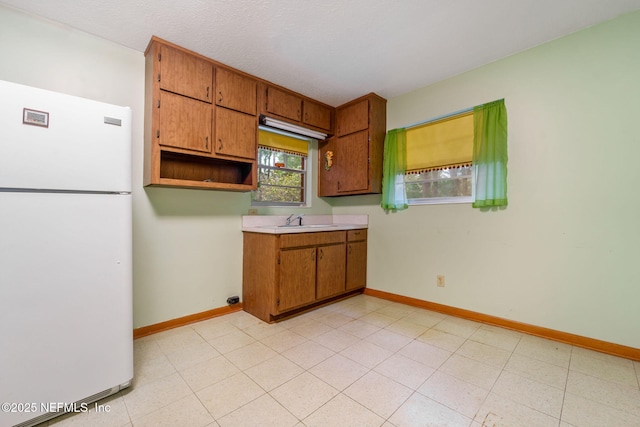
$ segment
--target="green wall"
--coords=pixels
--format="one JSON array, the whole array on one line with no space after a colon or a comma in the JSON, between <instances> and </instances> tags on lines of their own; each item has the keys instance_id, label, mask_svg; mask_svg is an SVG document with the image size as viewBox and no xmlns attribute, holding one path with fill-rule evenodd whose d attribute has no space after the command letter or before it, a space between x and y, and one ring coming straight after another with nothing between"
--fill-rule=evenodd
<instances>
[{"instance_id":1,"label":"green wall","mask_svg":"<svg viewBox=\"0 0 640 427\"><path fill-rule=\"evenodd\" d=\"M411 206L407 211L384 214L375 195L333 200L334 214L356 212L370 214L368 287L598 339L640 348L640 299L640 189L640 171L636 164L640 156L640 137L636 129L640 113L640 15L638 11L388 101L388 129L399 127L504 97L509 119L508 207L503 210L479 211L467 204ZM437 274L445 275L445 288L435 287Z\"/></svg>"}]
</instances>

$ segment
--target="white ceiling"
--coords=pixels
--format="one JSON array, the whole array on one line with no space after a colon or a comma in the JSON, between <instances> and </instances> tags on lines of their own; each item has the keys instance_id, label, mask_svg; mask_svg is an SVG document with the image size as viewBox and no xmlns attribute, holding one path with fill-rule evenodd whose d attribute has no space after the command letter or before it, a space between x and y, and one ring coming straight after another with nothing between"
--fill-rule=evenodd
<instances>
[{"instance_id":1,"label":"white ceiling","mask_svg":"<svg viewBox=\"0 0 640 427\"><path fill-rule=\"evenodd\" d=\"M441 80L640 8L640 0L274 0L0 0L4 4L83 30L141 52L145 50L151 36L155 35L231 66L334 106L370 92L390 98Z\"/></svg>"}]
</instances>

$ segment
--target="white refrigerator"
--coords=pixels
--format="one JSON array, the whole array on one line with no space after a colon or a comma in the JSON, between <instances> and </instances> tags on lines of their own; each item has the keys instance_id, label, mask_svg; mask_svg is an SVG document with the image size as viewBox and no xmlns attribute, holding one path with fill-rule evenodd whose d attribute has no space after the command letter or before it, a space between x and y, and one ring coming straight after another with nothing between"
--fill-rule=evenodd
<instances>
[{"instance_id":1,"label":"white refrigerator","mask_svg":"<svg viewBox=\"0 0 640 427\"><path fill-rule=\"evenodd\" d=\"M83 412L96 408L94 402L129 386L133 376L132 302L131 119L130 109L3 81L0 81L0 405L0 426L30 426L65 412Z\"/></svg>"}]
</instances>

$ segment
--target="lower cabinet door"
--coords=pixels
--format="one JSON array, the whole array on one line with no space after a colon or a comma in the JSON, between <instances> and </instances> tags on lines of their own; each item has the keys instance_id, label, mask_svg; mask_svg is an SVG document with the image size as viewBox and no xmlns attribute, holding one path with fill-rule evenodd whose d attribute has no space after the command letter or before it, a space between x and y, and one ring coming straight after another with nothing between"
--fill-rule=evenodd
<instances>
[{"instance_id":1,"label":"lower cabinet door","mask_svg":"<svg viewBox=\"0 0 640 427\"><path fill-rule=\"evenodd\" d=\"M367 241L361 241L348 243L347 248L346 290L352 290L365 287L366 285L367 261Z\"/></svg>"},{"instance_id":2,"label":"lower cabinet door","mask_svg":"<svg viewBox=\"0 0 640 427\"><path fill-rule=\"evenodd\" d=\"M316 248L305 248L301 249L282 250L280 253L280 275L279 290L276 303L278 312L283 312L315 301L316 265Z\"/></svg>"},{"instance_id":3,"label":"lower cabinet door","mask_svg":"<svg viewBox=\"0 0 640 427\"><path fill-rule=\"evenodd\" d=\"M345 243L341 244L326 246L321 246L317 248L317 284L316 295L317 299L321 299L333 296L345 292L345 266L346 262L345 249Z\"/></svg>"}]
</instances>

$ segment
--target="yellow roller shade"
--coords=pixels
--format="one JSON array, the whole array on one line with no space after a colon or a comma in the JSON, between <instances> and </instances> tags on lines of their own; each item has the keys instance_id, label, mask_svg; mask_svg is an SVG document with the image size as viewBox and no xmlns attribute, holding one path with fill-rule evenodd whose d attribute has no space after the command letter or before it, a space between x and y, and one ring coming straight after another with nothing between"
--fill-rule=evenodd
<instances>
[{"instance_id":1,"label":"yellow roller shade","mask_svg":"<svg viewBox=\"0 0 640 427\"><path fill-rule=\"evenodd\" d=\"M406 131L407 168L407 172L423 171L471 163L473 152L473 142L474 134L473 111L465 113L415 127Z\"/></svg>"},{"instance_id":2,"label":"yellow roller shade","mask_svg":"<svg viewBox=\"0 0 640 427\"><path fill-rule=\"evenodd\" d=\"M259 130L259 140L258 144L261 146L293 154L297 154L307 156L308 154L308 143L307 141L284 135L277 133Z\"/></svg>"}]
</instances>

